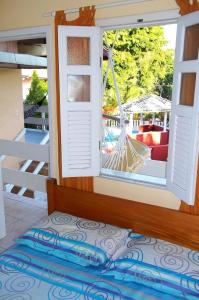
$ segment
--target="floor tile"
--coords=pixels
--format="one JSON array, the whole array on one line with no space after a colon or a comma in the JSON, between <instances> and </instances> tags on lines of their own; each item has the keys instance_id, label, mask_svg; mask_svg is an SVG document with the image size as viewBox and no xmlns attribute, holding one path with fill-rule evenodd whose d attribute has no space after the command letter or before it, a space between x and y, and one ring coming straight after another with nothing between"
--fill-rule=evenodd
<instances>
[{"instance_id":1,"label":"floor tile","mask_svg":"<svg viewBox=\"0 0 199 300\"><path fill-rule=\"evenodd\" d=\"M22 234L34 225L38 223L43 218L47 217L47 210L34 205L34 203L29 202L25 203L21 201L17 201L12 199L6 198L4 200L5 205L6 233L6 237L0 240L0 252L1 252L13 245L15 240L18 236Z\"/></svg>"},{"instance_id":2,"label":"floor tile","mask_svg":"<svg viewBox=\"0 0 199 300\"><path fill-rule=\"evenodd\" d=\"M19 219L10 215L8 214L10 213L6 214L6 220L5 218L6 226L8 226L10 224L14 223Z\"/></svg>"},{"instance_id":3,"label":"floor tile","mask_svg":"<svg viewBox=\"0 0 199 300\"><path fill-rule=\"evenodd\" d=\"M38 209L33 211L32 211L31 215L25 215L24 214L23 219L25 222L29 222L31 224L35 224L36 222L44 217L48 217L46 216L48 215L46 210L42 209Z\"/></svg>"},{"instance_id":4,"label":"floor tile","mask_svg":"<svg viewBox=\"0 0 199 300\"><path fill-rule=\"evenodd\" d=\"M9 204L9 206L5 207L5 212L11 216L16 217L16 215L18 219L23 219L24 216L30 215L30 213L32 213L38 209L36 208L31 207L33 206L27 207L29 206L22 204L24 203L20 204L16 203L17 204L13 203L15 204Z\"/></svg>"}]
</instances>

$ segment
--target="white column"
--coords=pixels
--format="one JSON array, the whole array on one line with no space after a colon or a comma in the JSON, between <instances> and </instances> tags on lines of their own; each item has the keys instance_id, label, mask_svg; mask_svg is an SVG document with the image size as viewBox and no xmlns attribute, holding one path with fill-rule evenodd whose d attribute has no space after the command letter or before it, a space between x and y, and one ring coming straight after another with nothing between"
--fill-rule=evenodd
<instances>
[{"instance_id":1,"label":"white column","mask_svg":"<svg viewBox=\"0 0 199 300\"><path fill-rule=\"evenodd\" d=\"M171 112L169 112L169 115L168 126L170 130L170 124L171 116Z\"/></svg>"},{"instance_id":2,"label":"white column","mask_svg":"<svg viewBox=\"0 0 199 300\"><path fill-rule=\"evenodd\" d=\"M152 124L155 124L155 113L153 113L152 116Z\"/></svg>"},{"instance_id":3,"label":"white column","mask_svg":"<svg viewBox=\"0 0 199 300\"><path fill-rule=\"evenodd\" d=\"M131 134L134 129L134 121L133 123L134 119L133 121L134 115L131 111L130 116L129 125L129 129L131 132Z\"/></svg>"},{"instance_id":4,"label":"white column","mask_svg":"<svg viewBox=\"0 0 199 300\"><path fill-rule=\"evenodd\" d=\"M140 113L140 125L143 125L143 115L144 114Z\"/></svg>"},{"instance_id":5,"label":"white column","mask_svg":"<svg viewBox=\"0 0 199 300\"><path fill-rule=\"evenodd\" d=\"M166 131L167 127L167 112L164 112L164 131Z\"/></svg>"},{"instance_id":6,"label":"white column","mask_svg":"<svg viewBox=\"0 0 199 300\"><path fill-rule=\"evenodd\" d=\"M4 199L3 192L3 184L2 175L2 171L1 158L0 160L0 239L4 237L5 237L6 233L5 218Z\"/></svg>"},{"instance_id":7,"label":"white column","mask_svg":"<svg viewBox=\"0 0 199 300\"><path fill-rule=\"evenodd\" d=\"M41 115L42 119L46 120L45 119L45 112L42 112ZM42 125L42 130L45 130L46 129L45 125Z\"/></svg>"}]
</instances>

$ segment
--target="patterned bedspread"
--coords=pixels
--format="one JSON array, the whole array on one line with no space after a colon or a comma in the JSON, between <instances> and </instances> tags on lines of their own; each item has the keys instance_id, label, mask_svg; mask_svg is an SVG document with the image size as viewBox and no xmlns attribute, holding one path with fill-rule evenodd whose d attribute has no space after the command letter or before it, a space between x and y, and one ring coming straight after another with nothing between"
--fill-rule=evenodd
<instances>
[{"instance_id":1,"label":"patterned bedspread","mask_svg":"<svg viewBox=\"0 0 199 300\"><path fill-rule=\"evenodd\" d=\"M103 250L107 253L113 254L113 246L118 245L120 239L123 245L125 230L112 227L108 225L86 220L55 212L36 229L30 230L18 240L18 244L1 254L0 259L0 300L74 300L78 299L115 300L156 300L160 299L171 300L181 299L194 300L199 299L199 252L185 248L160 240L131 233L133 237L129 238L129 231L127 231L128 237L122 251L118 257L112 256L98 266L91 264L81 265L82 261L77 259L78 254L82 259L82 250L89 260L90 255L95 255ZM94 252L90 251L89 244L93 244ZM75 250L75 256L67 255ZM83 241L82 237L87 237ZM101 248L96 248L99 244Z\"/></svg>"},{"instance_id":2,"label":"patterned bedspread","mask_svg":"<svg viewBox=\"0 0 199 300\"><path fill-rule=\"evenodd\" d=\"M28 300L32 299L39 300L56 299L60 300L65 299L100 299L115 300L124 299L137 299L141 300L148 299L199 299L199 281L190 281L188 285L185 282L187 278L179 274L184 283L180 288L173 283L175 289L179 292L178 296L170 290L166 291L163 287L167 287L170 282L169 278L164 274L165 279L161 282L159 287L156 286L157 280L151 274L147 277L147 266L145 276L141 276L141 280L126 282L120 280L116 280L111 277L104 276L105 269L90 267L83 267L42 253L19 245L3 253L0 258L0 300ZM156 273L162 271L157 267ZM152 282L149 283L150 277ZM193 285L193 289L189 284Z\"/></svg>"}]
</instances>

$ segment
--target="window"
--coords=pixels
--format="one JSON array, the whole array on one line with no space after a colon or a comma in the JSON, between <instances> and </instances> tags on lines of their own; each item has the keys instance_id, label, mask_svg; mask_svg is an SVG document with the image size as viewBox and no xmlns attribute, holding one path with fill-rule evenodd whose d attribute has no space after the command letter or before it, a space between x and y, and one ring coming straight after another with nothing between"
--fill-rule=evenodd
<instances>
[{"instance_id":1,"label":"window","mask_svg":"<svg viewBox=\"0 0 199 300\"><path fill-rule=\"evenodd\" d=\"M199 25L198 27L199 12L197 12L180 18L178 26L177 44L175 56L174 86L172 96L172 111L169 132L169 141L168 162L166 162L165 176L164 180L168 189L174 193L178 197L183 200L188 204L194 203L198 155L198 132L199 124L198 125L199 96ZM155 179L146 175L147 172L154 171L153 168L145 170L144 179L142 174L134 174L126 172L108 170L103 168L102 172L109 176L117 176L126 179L132 179L138 181L152 182L158 184L164 183L159 175L159 182ZM143 112L140 112L140 120L143 124ZM125 36L126 47L130 47L126 38ZM125 79L123 84L129 83L128 79ZM120 47L122 43L122 37L119 41ZM143 68L146 68L146 64L143 64ZM132 75L132 84L134 78ZM161 162L155 161L156 164ZM154 114L152 117L154 122ZM118 159L116 162L118 167ZM148 84L150 87L150 80ZM142 142L145 141L143 137ZM140 105L138 100L138 106Z\"/></svg>"},{"instance_id":2,"label":"window","mask_svg":"<svg viewBox=\"0 0 199 300\"><path fill-rule=\"evenodd\" d=\"M100 70L100 30L95 27L68 27L60 26L59 35L59 58L60 80L61 116L61 134L62 156L62 175L67 177L76 176L97 176L100 172L99 156L100 110L99 105L101 81ZM198 146L199 86L199 60L197 55L198 51L198 42L194 42L192 47L197 48L197 50L186 51L185 35L192 29L186 30L186 28L194 28L193 35L199 38L199 34L194 34L198 27L199 12L197 12L180 18L178 29L177 45L175 63L174 82L174 86L172 98L172 116L170 126L172 129L170 133L169 152L169 156L167 171L167 187L172 191L181 199L189 204L193 204L195 192L195 182L197 170ZM86 44L90 52L84 57L90 57L84 63L76 65L72 59L73 64L67 63L67 48L66 41L68 37L88 38ZM77 101L67 101L68 90L67 79L68 75L73 76L90 76L90 80L85 84L90 85L90 92L86 91L86 96L82 97L78 95ZM190 92L188 93L181 85L185 83ZM85 46L81 39L78 43ZM90 95L90 101L84 101L89 99Z\"/></svg>"},{"instance_id":3,"label":"window","mask_svg":"<svg viewBox=\"0 0 199 300\"><path fill-rule=\"evenodd\" d=\"M169 126L173 81L174 56L175 52L176 28L176 24L171 24L160 26L146 26L107 31L104 32L104 59L103 68L104 78L107 78L105 91L103 101L103 116L104 132L102 152L102 167L101 171L102 175L115 177L140 182L165 186L166 184L166 171L168 155L169 134L172 129ZM124 135L125 140L122 145L116 145L122 142L120 137L121 129L120 123L121 113L125 115L126 123L126 132ZM128 143L132 143L132 147L136 151L129 151ZM115 75L109 67L112 62ZM118 99L117 90L118 88L120 99ZM120 100L122 105L119 110L119 104ZM115 87L114 75L117 83ZM128 148L125 153L126 146ZM133 155L134 159L130 159Z\"/></svg>"}]
</instances>

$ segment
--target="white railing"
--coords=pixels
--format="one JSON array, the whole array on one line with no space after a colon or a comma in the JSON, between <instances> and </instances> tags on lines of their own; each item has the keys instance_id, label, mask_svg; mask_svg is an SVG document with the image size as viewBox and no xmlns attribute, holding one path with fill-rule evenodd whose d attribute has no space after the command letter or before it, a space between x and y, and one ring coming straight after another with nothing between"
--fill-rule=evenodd
<instances>
[{"instance_id":1,"label":"white railing","mask_svg":"<svg viewBox=\"0 0 199 300\"><path fill-rule=\"evenodd\" d=\"M140 120L133 120L131 124L131 125L134 131L135 130L139 130L139 126L142 125L148 125L151 123L147 120L142 120L144 121ZM154 120L153 124L156 125L163 127L164 127L164 123L165 122L161 121Z\"/></svg>"},{"instance_id":2,"label":"white railing","mask_svg":"<svg viewBox=\"0 0 199 300\"><path fill-rule=\"evenodd\" d=\"M14 185L28 188L35 191L46 192L46 182L48 177L36 174L13 169L4 168L2 164L6 156L12 156L21 158L27 160L35 160L39 161L43 163L49 163L50 159L49 154L49 146L47 143L46 145L30 144L17 141L12 141L0 139L0 155L1 153L0 162L0 238L4 237L6 233L5 224L5 216L3 194L4 188L4 184L9 183Z\"/></svg>"},{"instance_id":3,"label":"white railing","mask_svg":"<svg viewBox=\"0 0 199 300\"><path fill-rule=\"evenodd\" d=\"M26 160L24 164L20 167L19 171L24 172L30 167L33 161L34 160L29 159L27 160ZM36 175L41 171L45 164L45 162L40 162L36 168L32 173ZM40 145L46 145L48 143L49 139L49 134L48 132L41 142ZM17 195L22 196L26 192L27 188L28 187L22 187L17 194ZM6 189L7 192L11 192L14 186L14 184L7 184Z\"/></svg>"},{"instance_id":4,"label":"white railing","mask_svg":"<svg viewBox=\"0 0 199 300\"><path fill-rule=\"evenodd\" d=\"M30 160L34 161L34 160L46 163L49 163L49 145L30 144L16 141L12 141L0 139L0 152L5 156L12 156L21 158L26 160ZM31 173L25 172L20 170L10 169L2 167L2 160L0 160L1 176L0 181L4 182L2 184L9 183L19 186L30 188L33 190L39 191L46 192L46 184L47 176L38 175Z\"/></svg>"},{"instance_id":5,"label":"white railing","mask_svg":"<svg viewBox=\"0 0 199 300\"><path fill-rule=\"evenodd\" d=\"M12 141L8 140L0 139L0 154L8 156L12 156L22 158L26 160L31 159L31 160L35 160L49 162L49 145L32 144L16 141Z\"/></svg>"},{"instance_id":6,"label":"white railing","mask_svg":"<svg viewBox=\"0 0 199 300\"><path fill-rule=\"evenodd\" d=\"M142 125L148 125L149 123L149 121L145 120L133 120L126 126L130 126L132 129L133 130L139 130L139 126ZM106 126L111 127L117 127L119 126L119 122L117 120L109 119L107 118L105 122ZM158 121L156 120L152 123L155 125L162 126L162 127L164 126L164 122L162 121Z\"/></svg>"},{"instance_id":7,"label":"white railing","mask_svg":"<svg viewBox=\"0 0 199 300\"><path fill-rule=\"evenodd\" d=\"M49 121L47 116L48 110L48 105L42 105L44 106L40 106L35 113L40 113L39 117L33 116L34 117L29 117L24 120L24 124L37 125L43 126L42 127L42 128L44 131L49 124ZM24 105L24 112L26 112L34 106L35 105Z\"/></svg>"}]
</instances>

